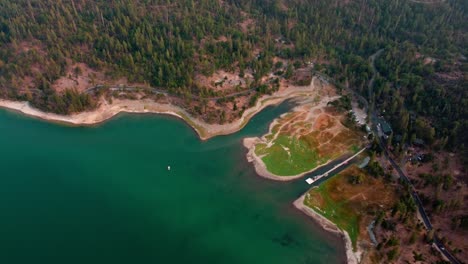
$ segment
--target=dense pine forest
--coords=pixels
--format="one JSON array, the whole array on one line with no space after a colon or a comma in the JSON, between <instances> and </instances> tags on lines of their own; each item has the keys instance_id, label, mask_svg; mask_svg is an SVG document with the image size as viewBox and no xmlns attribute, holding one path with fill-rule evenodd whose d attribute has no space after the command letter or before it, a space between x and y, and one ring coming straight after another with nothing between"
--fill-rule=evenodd
<instances>
[{"instance_id":1,"label":"dense pine forest","mask_svg":"<svg viewBox=\"0 0 468 264\"><path fill-rule=\"evenodd\" d=\"M465 132L468 128L467 45L467 1L461 0L434 1L429 4L413 2L409 0L190 0L0 0L0 97L19 100L28 100L35 106L48 111L60 113L72 113L95 107L97 98L74 90L57 91L52 85L62 76L81 73L82 69L77 67L70 72L70 67L79 63L111 79L126 78L132 83L143 83L149 86L164 89L173 94L203 96L205 89L193 81L196 75L210 75L219 69L237 73L251 72L256 82L274 70L273 57L293 62L296 68L312 60L318 70L335 79L338 86L353 89L367 98L390 120L396 133L409 142L417 138L441 148L466 149L468 139ZM367 90L373 72L369 57L380 49L383 53L376 58L375 65L378 73L372 91ZM290 65L285 75L294 70Z\"/></svg>"}]
</instances>

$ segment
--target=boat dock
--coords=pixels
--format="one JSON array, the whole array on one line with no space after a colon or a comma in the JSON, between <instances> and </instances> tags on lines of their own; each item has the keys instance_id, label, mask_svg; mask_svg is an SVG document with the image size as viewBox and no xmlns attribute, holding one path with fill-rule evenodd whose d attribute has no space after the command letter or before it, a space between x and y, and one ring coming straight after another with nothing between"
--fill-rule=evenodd
<instances>
[{"instance_id":1,"label":"boat dock","mask_svg":"<svg viewBox=\"0 0 468 264\"><path fill-rule=\"evenodd\" d=\"M311 185L312 184L317 181L323 178L324 177L326 177L332 172L338 168L346 164L360 154L365 150L368 148L366 147L365 147L344 161L336 165L332 168L324 173L323 174L312 177L310 177L305 180L307 184Z\"/></svg>"}]
</instances>

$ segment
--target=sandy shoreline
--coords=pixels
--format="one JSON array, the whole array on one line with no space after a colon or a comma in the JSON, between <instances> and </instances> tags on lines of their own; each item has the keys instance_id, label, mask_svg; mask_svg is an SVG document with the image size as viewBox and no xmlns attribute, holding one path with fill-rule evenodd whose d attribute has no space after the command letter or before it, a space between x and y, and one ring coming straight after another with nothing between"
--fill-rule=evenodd
<instances>
[{"instance_id":1,"label":"sandy shoreline","mask_svg":"<svg viewBox=\"0 0 468 264\"><path fill-rule=\"evenodd\" d=\"M266 95L260 98L255 106L248 109L243 113L242 117L231 123L225 124L209 124L199 119L192 116L186 111L180 107L170 104L161 104L148 99L144 100L126 100L114 99L112 104L107 103L105 100L101 100L99 107L93 111L83 112L71 115L61 115L44 112L31 106L28 102L13 101L0 99L0 107L19 112L28 116L37 118L48 121L82 126L95 125L104 122L121 113L144 113L165 114L175 116L184 120L194 129L202 140L206 140L215 136L231 134L238 131L244 127L252 117L266 107L279 104L289 99L308 94L314 91L313 81L310 86L302 87L291 86L272 95Z\"/></svg>"},{"instance_id":2,"label":"sandy shoreline","mask_svg":"<svg viewBox=\"0 0 468 264\"><path fill-rule=\"evenodd\" d=\"M231 123L221 125L219 124L209 124L192 116L185 110L177 106L170 104L161 104L148 99L144 100L126 100L114 99L112 104L107 103L105 100L101 100L98 108L92 111L83 112L71 115L62 115L44 112L31 106L28 102L15 101L0 99L0 108L3 108L24 114L24 115L48 121L79 126L90 126L102 123L114 117L120 113L144 113L165 114L174 116L182 119L190 125L196 132L202 141L220 135L225 135L237 132L245 126L252 117L266 107L279 104L289 99L311 95L317 91L314 84L315 76L310 86L303 87L291 86L272 95L266 95L260 98L255 106L250 108L245 111L241 118ZM331 222L311 209L303 205L305 195L303 195L293 203L295 207L314 219L327 231L341 235L345 241L347 261L349 263L358 263L358 259L352 249L351 241L347 233L340 230ZM271 174L266 168L260 158L253 153L256 138L246 138L243 143L249 150L247 157L248 161L254 163L255 170L259 175L273 180L282 181L287 181L299 178L319 168L328 164L328 162L307 172L302 173L299 175L287 177L282 177Z\"/></svg>"},{"instance_id":3,"label":"sandy shoreline","mask_svg":"<svg viewBox=\"0 0 468 264\"><path fill-rule=\"evenodd\" d=\"M347 232L340 229L332 222L323 216L319 214L312 209L304 205L305 194L304 194L293 203L296 208L304 213L316 221L326 231L340 235L344 241L345 245L346 257L348 264L355 264L359 263L361 254L360 251L354 253L351 240Z\"/></svg>"}]
</instances>

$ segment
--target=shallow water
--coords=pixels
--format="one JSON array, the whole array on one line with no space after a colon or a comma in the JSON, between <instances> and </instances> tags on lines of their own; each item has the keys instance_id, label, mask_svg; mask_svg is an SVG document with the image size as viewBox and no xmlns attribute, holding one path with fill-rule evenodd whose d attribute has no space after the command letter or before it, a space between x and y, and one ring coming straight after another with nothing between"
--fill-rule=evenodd
<instances>
[{"instance_id":1,"label":"shallow water","mask_svg":"<svg viewBox=\"0 0 468 264\"><path fill-rule=\"evenodd\" d=\"M150 115L122 115L104 124L94 127L67 127L28 118L0 109L0 263L61 263L308 263L339 263L343 261L342 244L340 240L327 234L291 205L308 188L303 180L287 183L272 182L256 176L252 166L245 161L246 149L240 144L243 137L261 135L267 131L269 122L289 108L284 104L263 111L252 120L245 129L232 135L201 141L189 126L181 121L170 117Z\"/></svg>"}]
</instances>

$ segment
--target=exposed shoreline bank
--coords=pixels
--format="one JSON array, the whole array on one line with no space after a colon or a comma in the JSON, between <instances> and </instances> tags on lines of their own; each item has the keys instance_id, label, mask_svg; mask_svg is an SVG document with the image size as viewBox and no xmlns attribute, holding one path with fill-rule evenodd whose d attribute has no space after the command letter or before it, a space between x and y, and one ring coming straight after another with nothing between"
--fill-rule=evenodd
<instances>
[{"instance_id":1,"label":"exposed shoreline bank","mask_svg":"<svg viewBox=\"0 0 468 264\"><path fill-rule=\"evenodd\" d=\"M303 177L308 174L312 173L328 165L334 161L337 157L329 159L315 167L301 173L293 175L286 175L288 176L278 175L269 171L265 163L262 159L261 154L260 156L255 153L255 149L256 145L261 144L270 144L271 142L266 139L266 137L275 134L273 133L274 127L278 124L277 120L284 116L284 114L273 121L270 125L268 133L260 137L256 137L246 138L243 141L243 145L248 149L248 153L246 155L248 162L252 163L258 175L265 178L272 180L279 181L290 181L298 179ZM311 112L315 110L320 110L325 108L330 101L336 100L340 96L324 96L322 95L319 102L315 102L313 107L307 110L307 112ZM298 105L292 111L301 111L300 109L302 105ZM340 158L349 154L346 151L339 156Z\"/></svg>"},{"instance_id":2,"label":"exposed shoreline bank","mask_svg":"<svg viewBox=\"0 0 468 264\"><path fill-rule=\"evenodd\" d=\"M279 91L272 95L265 95L259 99L255 106L247 109L240 118L231 123L223 124L209 124L191 115L185 110L178 106L171 104L161 104L148 99L146 100L126 100L114 99L112 104L107 103L105 100L101 100L99 107L95 110L69 115L61 115L42 111L31 106L28 102L14 101L0 99L0 107L18 112L28 116L48 121L80 126L87 126L96 125L104 122L114 117L120 113L144 113L165 114L175 116L182 119L192 127L199 136L201 140L206 140L215 136L231 134L236 132L243 128L253 116L268 106L277 105L289 99L295 98L302 95L306 95L314 91L314 80L311 85L303 87L292 86Z\"/></svg>"},{"instance_id":3,"label":"exposed shoreline bank","mask_svg":"<svg viewBox=\"0 0 468 264\"><path fill-rule=\"evenodd\" d=\"M268 106L277 105L287 100L306 95L310 95L316 92L313 79L310 86L302 87L291 86L272 95L266 95L260 98L256 105L246 110L242 117L231 123L221 125L219 124L209 124L192 116L182 108L172 104L161 104L148 99L146 100L126 100L114 99L112 104L107 103L105 100L101 100L98 108L92 111L83 112L71 115L61 115L42 111L31 106L28 102L14 101L0 99L0 107L20 113L26 116L52 122L65 124L75 126L90 126L97 125L111 119L121 113L139 113L162 114L174 116L182 119L195 130L202 141L220 135L225 135L237 132L244 127L253 116L261 111ZM295 207L313 218L327 231L333 233L341 234L345 242L347 263L358 263L354 255L349 237L325 218L330 224L325 226L323 221L318 220L320 216L308 208L303 205L304 195L294 202ZM299 178L323 166L327 165L330 161L322 165L302 174L290 177L282 177L274 175L268 172L267 168L255 165L256 172L261 176L274 180L278 180L287 181ZM244 146L248 141L248 139L244 139Z\"/></svg>"},{"instance_id":4,"label":"exposed shoreline bank","mask_svg":"<svg viewBox=\"0 0 468 264\"><path fill-rule=\"evenodd\" d=\"M292 203L298 209L318 223L323 229L331 233L337 234L343 239L345 246L346 259L348 264L358 264L360 260L360 256L362 255L360 251L354 252L353 249L351 240L347 232L340 229L332 222L312 209L304 205L305 194L304 194Z\"/></svg>"}]
</instances>

